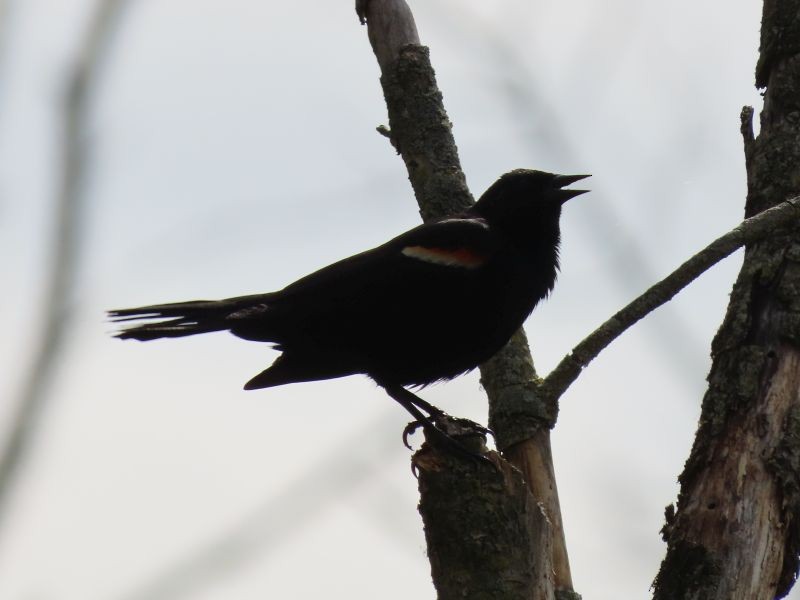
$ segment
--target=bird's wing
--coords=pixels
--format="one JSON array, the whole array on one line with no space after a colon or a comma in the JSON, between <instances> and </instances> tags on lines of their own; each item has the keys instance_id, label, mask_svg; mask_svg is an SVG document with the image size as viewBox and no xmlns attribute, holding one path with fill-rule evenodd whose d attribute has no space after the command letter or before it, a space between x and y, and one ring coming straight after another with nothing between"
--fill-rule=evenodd
<instances>
[{"instance_id":1,"label":"bird's wing","mask_svg":"<svg viewBox=\"0 0 800 600\"><path fill-rule=\"evenodd\" d=\"M323 295L339 290L346 294L355 293L351 286L368 285L390 280L402 274L404 280L422 266L423 273L429 276L432 268L438 276L447 278L451 274L478 269L488 262L496 250L497 242L486 221L480 218L454 217L424 224L406 232L382 245L332 264L308 275L291 284L278 293L285 300L319 293Z\"/></svg>"},{"instance_id":2,"label":"bird's wing","mask_svg":"<svg viewBox=\"0 0 800 600\"><path fill-rule=\"evenodd\" d=\"M492 269L483 267L490 262L498 244L494 234L484 221L474 218L451 218L421 225L377 247L329 265L298 280L272 295L269 301L245 308L229 315L227 319L233 333L243 338L276 342L285 353L300 353L353 345L361 352L374 343L376 336L385 335L395 340L403 336L416 338L429 321L452 312L453 298L474 298L491 285L485 275ZM466 317L455 315L452 320L463 321Z\"/></svg>"},{"instance_id":3,"label":"bird's wing","mask_svg":"<svg viewBox=\"0 0 800 600\"><path fill-rule=\"evenodd\" d=\"M455 217L443 219L417 227L389 242L387 246L398 249L403 258L454 269L476 269L485 265L496 250L496 239L487 222L483 219L475 217Z\"/></svg>"}]
</instances>

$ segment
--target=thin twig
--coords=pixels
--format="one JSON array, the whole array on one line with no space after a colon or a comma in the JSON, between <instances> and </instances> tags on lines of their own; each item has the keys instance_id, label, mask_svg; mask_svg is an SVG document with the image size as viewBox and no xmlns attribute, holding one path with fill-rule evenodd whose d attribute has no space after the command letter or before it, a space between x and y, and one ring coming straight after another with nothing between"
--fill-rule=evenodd
<instances>
[{"instance_id":1,"label":"thin twig","mask_svg":"<svg viewBox=\"0 0 800 600\"><path fill-rule=\"evenodd\" d=\"M61 142L62 164L61 181L54 211L54 228L48 277L45 289L43 313L40 323L41 335L19 397L15 413L12 417L10 429L0 454L0 525L8 511L11 490L30 448L43 410L47 400L48 385L57 365L65 341L71 315L72 291L77 269L85 206L82 185L86 172L86 149L83 137L86 131L90 91L94 88L106 47L110 39L127 0L100 0L93 15L74 69L68 81L63 110L63 129Z\"/></svg>"},{"instance_id":2,"label":"thin twig","mask_svg":"<svg viewBox=\"0 0 800 600\"><path fill-rule=\"evenodd\" d=\"M559 363L540 385L540 393L549 400L557 400L577 378L583 369L607 346L629 328L652 311L669 301L697 277L744 245L752 243L781 229L798 226L800 210L800 195L784 202L744 221L738 226L714 241L701 251L690 258L669 275L654 285L614 315L577 345Z\"/></svg>"}]
</instances>

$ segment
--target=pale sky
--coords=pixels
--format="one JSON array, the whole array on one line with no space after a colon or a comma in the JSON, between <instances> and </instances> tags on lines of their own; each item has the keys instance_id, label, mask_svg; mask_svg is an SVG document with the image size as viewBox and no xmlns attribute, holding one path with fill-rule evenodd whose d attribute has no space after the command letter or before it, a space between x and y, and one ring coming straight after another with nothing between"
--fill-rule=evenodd
<instances>
[{"instance_id":1,"label":"pale sky","mask_svg":"<svg viewBox=\"0 0 800 600\"><path fill-rule=\"evenodd\" d=\"M89 210L69 338L30 461L17 487L6 528L0 532L0 598L15 600L224 600L335 598L434 598L408 453L399 440L408 415L364 377L244 392L241 385L276 357L268 348L221 334L146 344L111 340L103 310L148 303L231 296L277 289L314 269L379 243L419 222L402 161L374 128L386 121L377 65L350 1L132 0L107 55L85 142L91 153L86 191ZM741 219L746 189L738 116L742 105L760 101L753 84L761 6L758 2L620 0L555 2L456 0L411 1L423 43L429 46L471 189L478 196L500 173L520 167L593 175L590 193L568 204L562 220L562 271L555 291L525 325L542 375L585 335L637 294ZM658 532L693 438L707 373L710 340L721 320L741 256L737 253L613 344L564 396L552 442L575 586L586 600L644 599L665 551ZM87 0L12 0L0 33L0 228L1 326L0 419L8 419L36 340L59 160L60 95L92 5ZM423 390L423 397L453 413L486 423L486 400L473 374Z\"/></svg>"}]
</instances>

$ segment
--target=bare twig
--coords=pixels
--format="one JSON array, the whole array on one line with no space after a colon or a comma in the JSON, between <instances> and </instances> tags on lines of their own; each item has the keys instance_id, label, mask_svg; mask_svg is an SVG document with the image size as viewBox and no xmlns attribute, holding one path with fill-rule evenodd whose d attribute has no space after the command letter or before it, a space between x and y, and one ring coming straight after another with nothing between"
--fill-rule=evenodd
<instances>
[{"instance_id":1,"label":"bare twig","mask_svg":"<svg viewBox=\"0 0 800 600\"><path fill-rule=\"evenodd\" d=\"M700 275L741 247L772 234L777 230L795 227L800 223L800 197L795 197L744 221L737 227L714 241L667 276L619 311L577 345L553 370L540 384L541 394L546 398L557 400L577 378L584 367L614 340L642 318L671 299Z\"/></svg>"},{"instance_id":2,"label":"bare twig","mask_svg":"<svg viewBox=\"0 0 800 600\"><path fill-rule=\"evenodd\" d=\"M23 384L16 410L11 419L10 431L0 454L0 525L7 513L12 487L32 443L36 429L47 399L48 385L58 363L59 356L64 345L70 319L73 284L77 269L84 212L84 199L82 185L87 165L86 149L83 137L86 132L89 98L98 77L106 46L110 40L127 0L100 0L92 17L74 69L67 83L63 109L63 125L61 149L63 163L59 191L54 210L54 230L41 325L41 336L26 378Z\"/></svg>"}]
</instances>

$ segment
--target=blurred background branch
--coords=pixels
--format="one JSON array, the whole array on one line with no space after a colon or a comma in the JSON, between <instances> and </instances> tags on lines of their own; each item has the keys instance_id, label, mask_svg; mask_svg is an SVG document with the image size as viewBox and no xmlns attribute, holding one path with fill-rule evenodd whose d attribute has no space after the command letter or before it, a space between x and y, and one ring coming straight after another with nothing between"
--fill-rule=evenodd
<instances>
[{"instance_id":1,"label":"blurred background branch","mask_svg":"<svg viewBox=\"0 0 800 600\"><path fill-rule=\"evenodd\" d=\"M4 58L8 36L10 31L10 26L9 26L11 10L11 0L0 0L0 64L2 64ZM2 78L0 76L0 82L2 82Z\"/></svg>"},{"instance_id":2,"label":"blurred background branch","mask_svg":"<svg viewBox=\"0 0 800 600\"><path fill-rule=\"evenodd\" d=\"M86 218L84 187L89 168L88 125L92 94L96 90L107 51L128 0L100 0L91 16L85 36L65 85L60 136L61 168L60 180L52 211L52 234L47 239L50 246L41 313L37 324L39 339L22 385L0 452L0 529L8 517L13 490L32 448L47 401L52 397L50 388L66 344L72 314L76 279Z\"/></svg>"}]
</instances>

